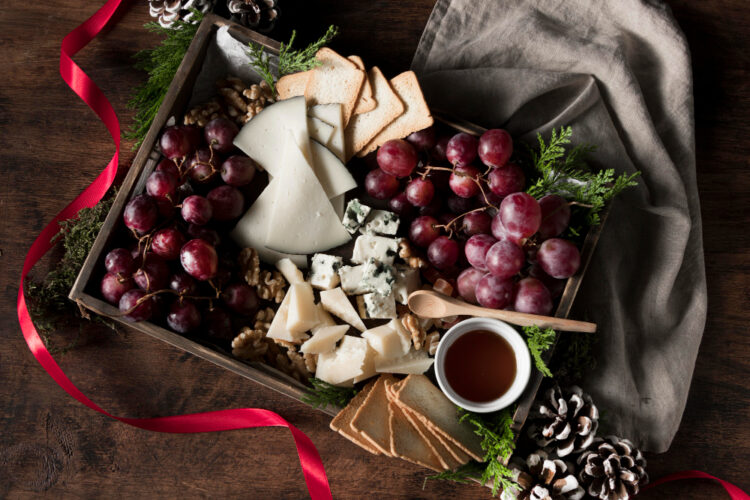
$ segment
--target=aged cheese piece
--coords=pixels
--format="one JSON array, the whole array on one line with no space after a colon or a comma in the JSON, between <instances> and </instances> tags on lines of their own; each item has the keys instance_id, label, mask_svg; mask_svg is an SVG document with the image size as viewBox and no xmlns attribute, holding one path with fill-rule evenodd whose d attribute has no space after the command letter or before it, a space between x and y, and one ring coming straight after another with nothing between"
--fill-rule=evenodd
<instances>
[{"instance_id":1,"label":"aged cheese piece","mask_svg":"<svg viewBox=\"0 0 750 500\"><path fill-rule=\"evenodd\" d=\"M307 110L304 97L299 96L278 102L267 107L246 123L235 138L234 145L240 149L254 160L273 177L277 177L284 168L283 155L286 145L288 133L290 134L305 158L311 162L307 114Z\"/></svg>"},{"instance_id":2,"label":"aged cheese piece","mask_svg":"<svg viewBox=\"0 0 750 500\"><path fill-rule=\"evenodd\" d=\"M398 215L392 212L384 210L373 210L367 217L365 224L359 229L363 234L378 235L384 235L395 236L398 230L400 222L400 219Z\"/></svg>"},{"instance_id":3,"label":"aged cheese piece","mask_svg":"<svg viewBox=\"0 0 750 500\"><path fill-rule=\"evenodd\" d=\"M340 339L343 338L349 328L349 325L336 325L332 326L325 326L321 327L314 332L312 337L301 346L300 351L304 353L317 354L321 354L329 352L333 350Z\"/></svg>"},{"instance_id":4,"label":"aged cheese piece","mask_svg":"<svg viewBox=\"0 0 750 500\"><path fill-rule=\"evenodd\" d=\"M364 264L356 266L342 266L339 270L339 275L341 283L341 287L346 294L351 295L356 295L372 291L364 286L362 279L365 266Z\"/></svg>"},{"instance_id":5,"label":"aged cheese piece","mask_svg":"<svg viewBox=\"0 0 750 500\"><path fill-rule=\"evenodd\" d=\"M317 118L308 116L308 128L310 136L310 139L314 140L323 144L327 144L330 140L334 132L335 127Z\"/></svg>"},{"instance_id":6,"label":"aged cheese piece","mask_svg":"<svg viewBox=\"0 0 750 500\"><path fill-rule=\"evenodd\" d=\"M344 228L335 213L326 194L311 167L294 141L289 136L283 160L284 168L275 180L277 183L275 195L276 201L266 236L266 247L276 251L297 254L307 254L327 250L350 241L350 235Z\"/></svg>"},{"instance_id":7,"label":"aged cheese piece","mask_svg":"<svg viewBox=\"0 0 750 500\"><path fill-rule=\"evenodd\" d=\"M294 332L290 332L286 326L289 310L289 306L291 298L291 294L287 292L274 317L266 335L269 338L283 340L289 342L298 342L307 339L308 335L304 333Z\"/></svg>"},{"instance_id":8,"label":"aged cheese piece","mask_svg":"<svg viewBox=\"0 0 750 500\"><path fill-rule=\"evenodd\" d=\"M305 332L316 326L319 320L313 294L312 288L309 283L296 283L291 285L287 294L291 296L287 316L286 327L292 334Z\"/></svg>"},{"instance_id":9,"label":"aged cheese piece","mask_svg":"<svg viewBox=\"0 0 750 500\"><path fill-rule=\"evenodd\" d=\"M365 361L368 349L368 345L365 339L353 336L345 335L342 339L340 345L333 351L319 355L317 364L316 377L324 381L334 385L343 385L348 386L353 383L353 379L363 373L362 367Z\"/></svg>"},{"instance_id":10,"label":"aged cheese piece","mask_svg":"<svg viewBox=\"0 0 750 500\"><path fill-rule=\"evenodd\" d=\"M412 344L411 334L403 325L402 321L398 317L389 322L387 325L397 333L402 346L401 349L404 355L408 353L411 348Z\"/></svg>"},{"instance_id":11,"label":"aged cheese piece","mask_svg":"<svg viewBox=\"0 0 750 500\"><path fill-rule=\"evenodd\" d=\"M395 282L393 286L393 294L395 295L395 299L400 303L406 305L410 293L419 289L420 283L419 270L402 264L397 264L394 266L395 276Z\"/></svg>"},{"instance_id":12,"label":"aged cheese piece","mask_svg":"<svg viewBox=\"0 0 750 500\"><path fill-rule=\"evenodd\" d=\"M393 294L385 295L376 292L362 295L357 297L357 302L360 315L363 319L389 319L397 317L397 313L395 300Z\"/></svg>"},{"instance_id":13,"label":"aged cheese piece","mask_svg":"<svg viewBox=\"0 0 750 500\"><path fill-rule=\"evenodd\" d=\"M367 329L349 300L344 293L342 289L339 287L329 290L324 290L320 292L321 303L326 310L335 316L348 323L361 331L365 331Z\"/></svg>"},{"instance_id":14,"label":"aged cheese piece","mask_svg":"<svg viewBox=\"0 0 750 500\"><path fill-rule=\"evenodd\" d=\"M319 142L313 140L310 145L313 159L314 171L328 198L333 198L345 193L350 190L356 188L357 184L349 171L343 163L339 160L335 154Z\"/></svg>"},{"instance_id":15,"label":"aged cheese piece","mask_svg":"<svg viewBox=\"0 0 750 500\"><path fill-rule=\"evenodd\" d=\"M342 162L346 160L344 148L344 128L342 109L341 104L335 103L329 104L322 104L311 107L308 111L308 115L317 118L334 127L334 131L329 141L326 145Z\"/></svg>"},{"instance_id":16,"label":"aged cheese piece","mask_svg":"<svg viewBox=\"0 0 750 500\"><path fill-rule=\"evenodd\" d=\"M316 306L318 317L318 324L310 330L314 334L320 329L324 327L331 326L336 326L336 323L328 312L323 308L322 304L318 303Z\"/></svg>"},{"instance_id":17,"label":"aged cheese piece","mask_svg":"<svg viewBox=\"0 0 750 500\"><path fill-rule=\"evenodd\" d=\"M375 361L377 354L368 344L368 348L365 357L362 367L362 373L353 379L353 383L357 383L363 380L365 380L376 375L377 373L375 369Z\"/></svg>"},{"instance_id":18,"label":"aged cheese piece","mask_svg":"<svg viewBox=\"0 0 750 500\"><path fill-rule=\"evenodd\" d=\"M391 359L375 359L375 365L376 371L380 373L419 374L422 374L428 370L434 361L433 358L429 357L426 351L416 351L412 350L406 354L397 358Z\"/></svg>"},{"instance_id":19,"label":"aged cheese piece","mask_svg":"<svg viewBox=\"0 0 750 500\"><path fill-rule=\"evenodd\" d=\"M348 232L353 234L357 231L367 218L372 209L369 206L361 204L360 199L355 198L350 200L346 208L342 222Z\"/></svg>"},{"instance_id":20,"label":"aged cheese piece","mask_svg":"<svg viewBox=\"0 0 750 500\"><path fill-rule=\"evenodd\" d=\"M313 287L326 290L338 286L340 282L340 278L338 272L342 265L343 261L342 257L324 254L314 254L311 260L311 264L310 281Z\"/></svg>"},{"instance_id":21,"label":"aged cheese piece","mask_svg":"<svg viewBox=\"0 0 750 500\"><path fill-rule=\"evenodd\" d=\"M396 256L398 251L398 242L396 239L369 235L362 235L357 238L352 255L351 261L358 264L366 263L371 257L387 265L393 265Z\"/></svg>"},{"instance_id":22,"label":"aged cheese piece","mask_svg":"<svg viewBox=\"0 0 750 500\"><path fill-rule=\"evenodd\" d=\"M276 267L282 274L288 283L292 284L301 283L305 282L304 277L302 273L291 259L287 258L283 258L275 262Z\"/></svg>"},{"instance_id":23,"label":"aged cheese piece","mask_svg":"<svg viewBox=\"0 0 750 500\"><path fill-rule=\"evenodd\" d=\"M391 323L370 329L362 333L362 337L367 340L371 348L376 351L382 364L389 360L403 356L409 351L409 346L404 347L400 334L392 328Z\"/></svg>"}]
</instances>

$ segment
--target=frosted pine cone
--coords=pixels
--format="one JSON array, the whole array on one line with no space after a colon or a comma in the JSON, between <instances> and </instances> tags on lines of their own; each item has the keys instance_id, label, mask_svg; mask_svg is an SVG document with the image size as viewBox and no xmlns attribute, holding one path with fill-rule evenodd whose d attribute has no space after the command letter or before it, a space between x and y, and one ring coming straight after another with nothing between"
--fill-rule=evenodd
<instances>
[{"instance_id":1,"label":"frosted pine cone","mask_svg":"<svg viewBox=\"0 0 750 500\"><path fill-rule=\"evenodd\" d=\"M195 9L203 13L212 10L215 0L149 0L149 10L151 17L157 18L158 23L165 28L171 28L177 20L182 20L188 22L193 21L194 15L191 9Z\"/></svg>"},{"instance_id":2,"label":"frosted pine cone","mask_svg":"<svg viewBox=\"0 0 750 500\"><path fill-rule=\"evenodd\" d=\"M614 436L608 436L603 439L599 438L595 440L588 450L583 451L577 460L579 467L579 479L581 484L590 496L604 500L626 500L637 495L641 487L648 482L648 476L646 472L646 461L641 452L628 439L621 439Z\"/></svg>"},{"instance_id":3,"label":"frosted pine cone","mask_svg":"<svg viewBox=\"0 0 750 500\"><path fill-rule=\"evenodd\" d=\"M518 486L516 490L503 491L502 498L506 500L578 500L584 497L585 493L574 474L573 465L548 454L545 450L539 450L528 456L525 462L516 462L509 465L514 474L514 479Z\"/></svg>"},{"instance_id":4,"label":"frosted pine cone","mask_svg":"<svg viewBox=\"0 0 750 500\"><path fill-rule=\"evenodd\" d=\"M584 393L581 388L574 386L564 391L556 385L545 392L544 397L535 403L530 416L532 422L529 428L529 435L540 447L552 446L559 457L564 457L572 453L586 449L594 440L598 426L599 413L590 396Z\"/></svg>"},{"instance_id":5,"label":"frosted pine cone","mask_svg":"<svg viewBox=\"0 0 750 500\"><path fill-rule=\"evenodd\" d=\"M255 30L265 33L272 30L280 13L277 0L227 0L227 7L231 15L231 20Z\"/></svg>"}]
</instances>

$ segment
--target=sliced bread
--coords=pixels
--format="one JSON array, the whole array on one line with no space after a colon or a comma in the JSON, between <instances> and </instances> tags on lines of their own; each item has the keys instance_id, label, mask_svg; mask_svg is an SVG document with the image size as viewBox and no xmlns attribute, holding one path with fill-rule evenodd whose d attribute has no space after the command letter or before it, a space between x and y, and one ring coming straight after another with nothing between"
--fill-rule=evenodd
<instances>
[{"instance_id":1,"label":"sliced bread","mask_svg":"<svg viewBox=\"0 0 750 500\"><path fill-rule=\"evenodd\" d=\"M391 139L403 138L414 132L427 128L433 124L433 119L423 95L414 71L407 71L396 76L389 82L406 107L405 112L399 116L375 136L357 155L361 157L375 150L381 145Z\"/></svg>"},{"instance_id":2,"label":"sliced bread","mask_svg":"<svg viewBox=\"0 0 750 500\"><path fill-rule=\"evenodd\" d=\"M389 419L391 455L431 469L435 471L439 471L443 470L443 466L437 456L419 434L417 430L409 421L403 413L399 405L393 403L389 403L388 408L390 412Z\"/></svg>"},{"instance_id":3,"label":"sliced bread","mask_svg":"<svg viewBox=\"0 0 750 500\"><path fill-rule=\"evenodd\" d=\"M378 104L372 111L353 116L345 130L345 139L347 158L354 156L385 128L404 112L405 106L381 71L376 67L372 67L368 74L369 80L372 84L374 96Z\"/></svg>"},{"instance_id":4,"label":"sliced bread","mask_svg":"<svg viewBox=\"0 0 750 500\"><path fill-rule=\"evenodd\" d=\"M388 401L385 389L385 383L394 380L392 376L388 375L378 377L372 389L352 420L350 425L353 430L358 432L370 440L373 445L386 455L390 454L390 439Z\"/></svg>"},{"instance_id":5,"label":"sliced bread","mask_svg":"<svg viewBox=\"0 0 750 500\"><path fill-rule=\"evenodd\" d=\"M326 47L321 49L317 52L316 57L322 64L314 69L307 83L304 94L309 106L331 103L342 103L343 123L347 123L352 114L365 78L365 73L352 62L334 51Z\"/></svg>"},{"instance_id":6,"label":"sliced bread","mask_svg":"<svg viewBox=\"0 0 750 500\"><path fill-rule=\"evenodd\" d=\"M304 95L306 86L312 71L311 70L282 76L276 83L276 89L279 100L283 100L292 97Z\"/></svg>"},{"instance_id":7,"label":"sliced bread","mask_svg":"<svg viewBox=\"0 0 750 500\"><path fill-rule=\"evenodd\" d=\"M361 405L365 400L374 385L374 381L368 384L350 400L349 404L338 413L330 423L330 428L364 449L376 455L380 455L380 451L358 432L353 430L350 426L351 422Z\"/></svg>"},{"instance_id":8,"label":"sliced bread","mask_svg":"<svg viewBox=\"0 0 750 500\"><path fill-rule=\"evenodd\" d=\"M373 91L367 74L361 88L353 113L355 114L359 114L371 111L376 107L377 103L373 95ZM361 57L354 55L352 55L347 58L354 63L360 70L365 71L365 67Z\"/></svg>"}]
</instances>

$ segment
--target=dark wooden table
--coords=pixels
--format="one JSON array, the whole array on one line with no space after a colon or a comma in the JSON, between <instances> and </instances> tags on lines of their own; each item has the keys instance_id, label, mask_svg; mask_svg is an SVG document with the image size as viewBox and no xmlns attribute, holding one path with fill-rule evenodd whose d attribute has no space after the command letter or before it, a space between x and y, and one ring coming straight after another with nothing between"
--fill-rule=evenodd
<instances>
[{"instance_id":1,"label":"dark wooden table","mask_svg":"<svg viewBox=\"0 0 750 500\"><path fill-rule=\"evenodd\" d=\"M114 149L106 131L87 107L70 92L58 75L59 44L65 34L93 13L101 2L35 2L8 0L0 11L0 38L2 73L0 88L0 284L0 497L204 497L301 498L307 495L291 437L285 429L263 429L199 435L162 435L134 429L88 410L67 396L40 368L27 349L16 320L15 301L23 257L38 231L104 167ZM750 305L749 159L750 155L750 13L744 0L670 0L670 4L689 39L694 65L699 190L701 194L710 312L681 429L668 453L648 458L653 479L677 470L697 468L725 478L750 491L750 381L750 340L747 322ZM320 450L335 498L482 498L488 495L481 487L431 483L423 489L424 470L397 460L371 456L328 430L327 416L143 335L130 332L114 334L93 327L84 331L79 346L58 359L63 369L82 390L103 407L119 415L147 417L243 406L262 407L278 412L310 436ZM293 26L308 40L332 22L344 28L337 43L391 75L408 67L434 0L404 1L371 0L367 2L283 0L285 22L278 35L284 40ZM145 76L132 68L132 54L157 42L141 28L148 19L146 2L133 2L116 24L81 53L76 60L103 89L126 126L131 120L126 101ZM724 498L719 486L705 482L664 487L646 498ZM121 164L125 169L133 155L126 144ZM60 332L61 342L76 332Z\"/></svg>"}]
</instances>

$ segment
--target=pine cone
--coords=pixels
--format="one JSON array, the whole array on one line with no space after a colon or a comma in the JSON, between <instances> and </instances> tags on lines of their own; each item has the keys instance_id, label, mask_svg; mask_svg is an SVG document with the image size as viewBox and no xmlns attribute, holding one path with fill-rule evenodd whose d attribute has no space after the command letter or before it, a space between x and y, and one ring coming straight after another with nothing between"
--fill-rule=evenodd
<instances>
[{"instance_id":1,"label":"pine cone","mask_svg":"<svg viewBox=\"0 0 750 500\"><path fill-rule=\"evenodd\" d=\"M589 447L595 438L598 425L599 411L588 394L584 394L581 388L573 386L565 391L561 390L559 386L555 385L546 392L543 399L535 403L530 417L532 421L529 427L529 435L542 447L553 446L558 457L564 457L574 452L584 450Z\"/></svg>"},{"instance_id":2,"label":"pine cone","mask_svg":"<svg viewBox=\"0 0 750 500\"><path fill-rule=\"evenodd\" d=\"M272 30L279 15L280 11L276 0L227 0L227 7L231 15L231 20L258 31L264 33L268 32Z\"/></svg>"},{"instance_id":3,"label":"pine cone","mask_svg":"<svg viewBox=\"0 0 750 500\"><path fill-rule=\"evenodd\" d=\"M594 441L590 448L582 453L577 460L580 469L579 476L580 481L590 496L605 500L625 500L638 494L640 487L648 483L648 476L646 472L646 461L641 452L628 439L621 439L614 436L608 436L603 439L599 438Z\"/></svg>"},{"instance_id":4,"label":"pine cone","mask_svg":"<svg viewBox=\"0 0 750 500\"><path fill-rule=\"evenodd\" d=\"M210 11L213 8L215 0L149 0L149 10L151 17L157 18L159 24L165 28L170 28L178 20L189 22L193 21L194 15L191 9L195 9L203 13Z\"/></svg>"},{"instance_id":5,"label":"pine cone","mask_svg":"<svg viewBox=\"0 0 750 500\"><path fill-rule=\"evenodd\" d=\"M514 479L520 488L513 490L503 491L502 500L516 499L521 500L577 500L582 499L585 493L575 476L573 465L553 456L549 456L545 450L538 450L528 456L525 463L514 462L509 466L514 473Z\"/></svg>"}]
</instances>

